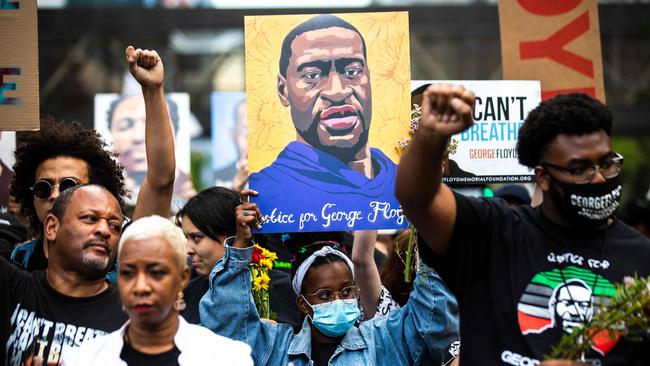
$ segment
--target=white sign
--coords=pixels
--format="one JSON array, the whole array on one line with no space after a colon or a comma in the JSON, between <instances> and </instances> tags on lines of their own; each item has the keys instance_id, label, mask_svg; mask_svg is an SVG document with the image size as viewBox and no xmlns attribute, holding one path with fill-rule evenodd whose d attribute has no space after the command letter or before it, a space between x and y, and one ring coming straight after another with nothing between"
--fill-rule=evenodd
<instances>
[{"instance_id":1,"label":"white sign","mask_svg":"<svg viewBox=\"0 0 650 366\"><path fill-rule=\"evenodd\" d=\"M473 113L474 123L469 129L452 137L452 144L457 144L456 149L450 155L445 167L444 182L454 184L478 184L520 182L531 182L535 179L532 170L518 163L516 148L518 133L528 113L541 102L541 87L539 81L432 81L412 80L411 85L413 90L430 83L439 82L462 85L476 94L476 102Z\"/></svg>"},{"instance_id":2,"label":"white sign","mask_svg":"<svg viewBox=\"0 0 650 366\"><path fill-rule=\"evenodd\" d=\"M144 100L141 94L125 96L109 93L95 95L94 125L96 130L119 156L119 161L125 168L126 175L125 180L126 186L132 193L129 204L134 204L146 173L147 167L145 144L145 111ZM172 206L176 208L181 206L195 193L190 181L190 122L189 93L166 93L166 99L174 133L176 164L177 169Z\"/></svg>"}]
</instances>

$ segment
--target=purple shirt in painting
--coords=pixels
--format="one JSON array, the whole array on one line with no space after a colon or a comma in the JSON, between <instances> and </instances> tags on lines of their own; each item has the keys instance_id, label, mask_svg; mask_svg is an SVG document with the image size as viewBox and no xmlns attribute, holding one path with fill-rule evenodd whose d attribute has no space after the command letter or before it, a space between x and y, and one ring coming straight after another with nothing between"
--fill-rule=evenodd
<instances>
[{"instance_id":1,"label":"purple shirt in painting","mask_svg":"<svg viewBox=\"0 0 650 366\"><path fill-rule=\"evenodd\" d=\"M395 183L396 165L378 149L371 148L374 178L369 179L364 175L352 169L333 156L300 142L290 142L271 165L258 172L250 175L249 187L259 192L259 196L253 198L265 216L262 232L335 231L340 230L390 228L407 228L407 223L402 214L401 207L395 196Z\"/></svg>"}]
</instances>

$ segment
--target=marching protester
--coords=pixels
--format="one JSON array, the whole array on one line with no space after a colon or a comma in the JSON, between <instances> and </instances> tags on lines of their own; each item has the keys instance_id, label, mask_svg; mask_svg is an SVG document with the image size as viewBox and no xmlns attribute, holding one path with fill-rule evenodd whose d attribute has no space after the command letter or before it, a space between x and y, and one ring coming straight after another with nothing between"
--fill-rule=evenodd
<instances>
[{"instance_id":1,"label":"marching protester","mask_svg":"<svg viewBox=\"0 0 650 366\"><path fill-rule=\"evenodd\" d=\"M65 190L81 184L93 183L101 185L111 192L122 206L127 193L124 188L122 172L118 164L105 149L106 145L96 132L84 129L79 123L64 123L48 118L41 121L41 130L25 133L16 150L15 174L11 187L11 192L21 204L23 212L30 224L31 234L36 239L20 246L12 253L12 260L26 270L41 270L47 268L46 244L43 237L43 222L51 210L54 200Z\"/></svg>"},{"instance_id":2,"label":"marching protester","mask_svg":"<svg viewBox=\"0 0 650 366\"><path fill-rule=\"evenodd\" d=\"M381 315L385 315L392 309L401 307L393 298L391 293L383 285L381 277L374 258L375 246L377 239L377 231L370 230L368 231L358 231L354 232L354 243L352 249L351 259L354 266L356 282L360 290L359 306L362 312L360 318L363 320L372 319L376 314Z\"/></svg>"},{"instance_id":3,"label":"marching protester","mask_svg":"<svg viewBox=\"0 0 650 366\"><path fill-rule=\"evenodd\" d=\"M619 175L623 158L611 149L612 114L602 103L584 94L560 95L543 102L528 115L520 131L517 146L519 161L534 170L536 180L543 193L542 205L534 208L526 205L511 209L503 201L465 197L441 183L440 166L447 138L472 126L474 94L460 86L436 84L428 88L424 95L420 126L402 158L398 171L396 191L404 211L421 235L420 253L424 261L437 261L437 269L459 302L464 365L511 365L575 365L573 360L542 361L563 334L571 333L594 316L594 305L605 303L612 297L612 282L621 282L626 275L648 276L650 272L650 242L614 217L621 189ZM633 343L618 334L593 339L595 344L581 359L596 365L649 365L647 340L641 344Z\"/></svg>"},{"instance_id":4,"label":"marching protester","mask_svg":"<svg viewBox=\"0 0 650 366\"><path fill-rule=\"evenodd\" d=\"M114 155L107 150L107 145L95 131L85 129L77 123L59 122L49 118L42 121L40 130L24 134L16 150L15 174L11 187L11 193L22 206L24 214L29 220L33 235L36 239L16 248L12 254L12 260L26 270L41 270L47 267L47 245L43 239L43 222L50 211L54 201L61 192L72 187L87 183L98 184L108 189L123 207L127 193L124 184L123 168L116 162ZM137 198L133 219L153 214L169 216L175 169L175 163L173 135L164 97L163 81L164 73L162 61L155 51L136 50L130 45L125 51L130 72L141 85L146 107L146 153L149 166L144 182Z\"/></svg>"},{"instance_id":5,"label":"marching protester","mask_svg":"<svg viewBox=\"0 0 650 366\"><path fill-rule=\"evenodd\" d=\"M199 309L199 302L209 288L208 279L211 271L217 262L224 254L224 239L236 235L236 220L235 211L240 202L240 194L230 189L219 187L211 187L200 192L189 200L176 215L176 222L182 229L187 239L187 254L190 258L192 266L197 276L190 281L184 291L187 307L180 313L189 323L200 324ZM270 307L276 316L275 320L287 323L294 323L297 311L294 305L286 299L286 294L293 291L289 286L288 276L283 276L279 270L270 272L273 284L273 295L270 300ZM269 242L263 244L268 246Z\"/></svg>"},{"instance_id":6,"label":"marching protester","mask_svg":"<svg viewBox=\"0 0 650 366\"><path fill-rule=\"evenodd\" d=\"M22 204L36 235L41 235L37 242L33 242L21 259L12 254L12 259L21 263L24 268L37 270L29 274L19 272L5 261L1 262L0 292L5 300L0 306L0 339L3 345L0 358L10 365L28 364L36 359L48 364L57 364L65 348L75 347L99 335L115 330L126 320L115 288L105 280L114 262L117 242L124 220L122 209L125 193L121 169L113 161L113 156L104 150L105 144L95 132L84 130L78 125L46 122L44 131L29 134L26 142L18 147L16 155L16 175L12 184L13 193ZM173 144L167 113L164 106L162 62L155 52L138 50L128 47L125 54L132 74L142 85L143 94L148 102L147 113L149 141L163 141L164 143L147 145L147 155L156 157L147 176L147 187L139 193L134 219L153 213L168 215L175 167ZM88 182L99 184L85 186Z\"/></svg>"},{"instance_id":7,"label":"marching protester","mask_svg":"<svg viewBox=\"0 0 650 366\"><path fill-rule=\"evenodd\" d=\"M375 263L373 254L377 237L377 231L355 231L354 236L354 242L351 259L354 266L354 275L356 283L359 288L359 307L361 311L360 320L365 321L376 316L386 316L392 311L398 309L407 303L413 288L413 278L407 281L404 274L406 265L398 252L400 248L404 253L408 245L409 231L405 231L398 235L395 243L397 247L389 256L380 273ZM442 365L457 365L460 345L460 341L457 337L450 342L440 355ZM411 266L413 277L417 270L417 265L414 257ZM398 294L394 298L389 286ZM448 292L443 284L443 290Z\"/></svg>"},{"instance_id":8,"label":"marching protester","mask_svg":"<svg viewBox=\"0 0 650 366\"><path fill-rule=\"evenodd\" d=\"M197 276L190 281L184 292L187 305L185 309L181 311L181 315L189 322L195 324L200 324L199 311L199 302L208 289L208 279L210 272L219 259L223 257L224 251L224 242L226 238L236 234L236 223L235 210L240 202L239 194L231 190L220 187L212 187L200 192L189 200L176 215L176 222L181 228L187 240L186 253L190 257L192 266Z\"/></svg>"},{"instance_id":9,"label":"marching protester","mask_svg":"<svg viewBox=\"0 0 650 366\"><path fill-rule=\"evenodd\" d=\"M442 351L456 336L457 324L454 299L445 291L437 274L424 264L415 282L415 289L406 305L384 317L376 317L355 327L360 314L358 303L358 288L355 284L353 263L336 246L320 244L304 248L302 262L297 262L292 284L297 297L296 302L305 319L299 332L295 335L291 326L284 324L271 324L260 320L252 298L249 266L253 252L251 228L260 226L262 216L255 203L244 203L237 207L237 236L226 239L224 258L217 263L210 276L209 291L199 304L202 324L221 335L245 342L251 346L256 365L285 365L289 363L296 365L348 365L352 364L385 365L439 364ZM243 196L257 193L248 190L241 192Z\"/></svg>"},{"instance_id":10,"label":"marching protester","mask_svg":"<svg viewBox=\"0 0 650 366\"><path fill-rule=\"evenodd\" d=\"M62 365L69 365L197 365L207 363L226 365L253 365L249 345L217 335L205 328L187 323L179 313L185 306L182 289L189 283L190 271L186 263L185 246L186 240L181 230L170 221L158 216L149 216L136 221L125 230L119 241L118 259L119 269L117 282L122 305L130 319L117 331L85 343L79 348L66 353Z\"/></svg>"},{"instance_id":11,"label":"marching protester","mask_svg":"<svg viewBox=\"0 0 650 366\"><path fill-rule=\"evenodd\" d=\"M69 347L76 347L95 337L117 329L126 319L126 314L122 312L118 293L114 285L107 281L106 276L115 257L123 218L119 201L106 188L96 185L86 185L69 188L60 194L44 221L44 231L49 253L48 266L45 271L24 272L0 257L0 326L0 338L4 347L0 347L0 359L7 365L51 364L56 365Z\"/></svg>"},{"instance_id":12,"label":"marching protester","mask_svg":"<svg viewBox=\"0 0 650 366\"><path fill-rule=\"evenodd\" d=\"M407 252L408 248L410 234L409 231L403 231L395 238L395 249L389 255L380 273L380 279L382 284L391 295L395 302L400 306L406 303L409 295L413 288L412 280L407 282L404 274L406 267L405 259L401 257ZM415 274L417 261L415 258L411 262L411 272Z\"/></svg>"}]
</instances>

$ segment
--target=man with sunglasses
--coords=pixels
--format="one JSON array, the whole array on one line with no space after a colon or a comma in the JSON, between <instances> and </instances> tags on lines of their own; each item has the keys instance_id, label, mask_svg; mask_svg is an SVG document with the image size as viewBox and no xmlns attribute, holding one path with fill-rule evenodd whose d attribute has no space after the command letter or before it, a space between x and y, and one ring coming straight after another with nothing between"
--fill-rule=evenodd
<instances>
[{"instance_id":1,"label":"man with sunglasses","mask_svg":"<svg viewBox=\"0 0 650 366\"><path fill-rule=\"evenodd\" d=\"M117 198L123 208L127 192L125 188L123 167L117 163L116 156L108 151L107 145L95 131L85 129L77 123L67 123L46 119L41 122L41 130L24 134L16 151L15 174L10 193L22 204L24 215L29 219L32 236L37 239L20 246L12 253L12 261L27 270L45 269L47 265L47 246L43 239L43 221L50 212L54 201L62 191L78 185L91 183L103 186ZM146 151L150 166L137 199L133 219L154 214L166 217L170 215L170 205L174 182L175 166L173 134L164 96L163 83L164 74L162 61L155 51L136 49L130 46L125 51L131 74L141 85L146 107Z\"/></svg>"},{"instance_id":2,"label":"man with sunglasses","mask_svg":"<svg viewBox=\"0 0 650 366\"><path fill-rule=\"evenodd\" d=\"M543 361L564 334L572 333L577 326L590 321L598 306L609 302L615 293L613 284L630 275L648 276L650 272L650 242L613 216L621 196L620 174L623 157L611 150L612 115L605 105L584 94L560 95L543 102L528 115L519 133L517 149L520 163L534 169L536 180L543 193L543 204L534 208L526 205L510 209L503 200L464 197L441 183L440 166L447 138L472 126L471 110L476 97L460 86L436 84L429 87L424 95L421 124L399 165L396 192L406 214L420 234L420 251L423 261L433 263L459 301L464 363L486 365L575 365L573 360ZM648 340L639 345L615 334L595 337L592 346L582 359L593 365L649 365Z\"/></svg>"}]
</instances>

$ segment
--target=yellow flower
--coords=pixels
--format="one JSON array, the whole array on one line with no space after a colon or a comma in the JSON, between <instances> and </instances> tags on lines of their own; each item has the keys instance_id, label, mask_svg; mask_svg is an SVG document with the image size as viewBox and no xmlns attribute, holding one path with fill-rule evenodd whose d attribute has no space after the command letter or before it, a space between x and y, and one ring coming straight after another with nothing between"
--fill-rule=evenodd
<instances>
[{"instance_id":1,"label":"yellow flower","mask_svg":"<svg viewBox=\"0 0 650 366\"><path fill-rule=\"evenodd\" d=\"M259 263L260 267L271 269L272 269L273 265L273 261L269 260L271 259L264 258L262 259L261 259Z\"/></svg>"},{"instance_id":2,"label":"yellow flower","mask_svg":"<svg viewBox=\"0 0 650 366\"><path fill-rule=\"evenodd\" d=\"M269 289L270 277L265 273L261 273L258 277L254 278L253 283L253 291L267 290Z\"/></svg>"},{"instance_id":3,"label":"yellow flower","mask_svg":"<svg viewBox=\"0 0 650 366\"><path fill-rule=\"evenodd\" d=\"M264 258L269 260L272 262L276 261L278 258L277 254L274 252L264 249L263 250L263 254Z\"/></svg>"}]
</instances>

